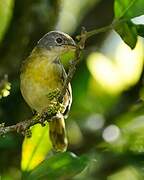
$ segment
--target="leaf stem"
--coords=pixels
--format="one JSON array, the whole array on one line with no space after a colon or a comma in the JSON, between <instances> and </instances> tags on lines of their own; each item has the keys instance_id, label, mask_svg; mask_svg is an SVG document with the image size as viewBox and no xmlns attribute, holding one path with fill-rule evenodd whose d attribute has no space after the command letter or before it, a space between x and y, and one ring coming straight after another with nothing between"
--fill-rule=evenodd
<instances>
[{"instance_id":1,"label":"leaf stem","mask_svg":"<svg viewBox=\"0 0 144 180\"><path fill-rule=\"evenodd\" d=\"M86 33L87 37L88 38L92 36L100 33L105 32L109 30L113 29L113 27L111 23L110 25L97 29L95 29Z\"/></svg>"},{"instance_id":2,"label":"leaf stem","mask_svg":"<svg viewBox=\"0 0 144 180\"><path fill-rule=\"evenodd\" d=\"M88 38L94 35L105 32L110 30L115 29L115 27L122 23L127 22L127 20L125 19L117 19L113 20L113 22L111 24L98 29L95 29L91 31L86 32L86 38ZM76 37L79 39L79 36Z\"/></svg>"}]
</instances>

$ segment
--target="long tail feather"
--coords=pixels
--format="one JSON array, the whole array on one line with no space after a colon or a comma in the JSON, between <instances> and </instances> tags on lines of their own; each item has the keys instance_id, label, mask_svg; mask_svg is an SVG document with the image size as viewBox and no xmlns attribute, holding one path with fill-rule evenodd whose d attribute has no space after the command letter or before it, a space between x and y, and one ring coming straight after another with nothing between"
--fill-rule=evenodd
<instances>
[{"instance_id":1,"label":"long tail feather","mask_svg":"<svg viewBox=\"0 0 144 180\"><path fill-rule=\"evenodd\" d=\"M59 115L61 116L56 117L50 122L49 123L49 133L52 144L55 151L59 151L62 152L66 151L68 144L67 138L66 134L65 123L63 115Z\"/></svg>"}]
</instances>

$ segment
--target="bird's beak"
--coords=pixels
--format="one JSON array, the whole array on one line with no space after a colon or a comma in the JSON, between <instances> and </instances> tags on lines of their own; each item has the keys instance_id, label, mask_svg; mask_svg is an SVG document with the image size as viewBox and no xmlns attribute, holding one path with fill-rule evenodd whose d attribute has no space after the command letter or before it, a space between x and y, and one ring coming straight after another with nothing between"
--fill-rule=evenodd
<instances>
[{"instance_id":1,"label":"bird's beak","mask_svg":"<svg viewBox=\"0 0 144 180\"><path fill-rule=\"evenodd\" d=\"M75 41L71 38L69 41L69 45L76 47L76 45Z\"/></svg>"}]
</instances>

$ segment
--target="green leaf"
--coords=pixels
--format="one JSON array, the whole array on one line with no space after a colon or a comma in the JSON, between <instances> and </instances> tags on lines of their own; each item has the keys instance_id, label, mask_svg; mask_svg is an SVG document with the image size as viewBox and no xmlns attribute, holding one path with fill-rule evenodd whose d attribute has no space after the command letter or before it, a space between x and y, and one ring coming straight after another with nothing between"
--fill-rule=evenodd
<instances>
[{"instance_id":1,"label":"green leaf","mask_svg":"<svg viewBox=\"0 0 144 180\"><path fill-rule=\"evenodd\" d=\"M47 154L51 148L51 144L48 133L49 131L48 124L44 127L43 127L39 124L38 124L32 127L32 137L30 138L25 137L22 147L22 154L21 167L23 171L29 171L36 167L39 164L44 160Z\"/></svg>"},{"instance_id":2,"label":"green leaf","mask_svg":"<svg viewBox=\"0 0 144 180\"><path fill-rule=\"evenodd\" d=\"M130 21L126 22L120 24L115 27L115 31L119 34L124 42L133 49L135 47L137 40L137 30L135 25Z\"/></svg>"},{"instance_id":3,"label":"green leaf","mask_svg":"<svg viewBox=\"0 0 144 180\"><path fill-rule=\"evenodd\" d=\"M10 22L12 15L14 3L14 0L0 0L0 41L1 41L4 35L4 34L6 31Z\"/></svg>"},{"instance_id":4,"label":"green leaf","mask_svg":"<svg viewBox=\"0 0 144 180\"><path fill-rule=\"evenodd\" d=\"M88 159L84 156L78 157L74 154L69 152L64 152L66 153L58 153L54 155L48 159L44 161L31 172L25 179L29 180L33 179L38 180L48 179L50 180L65 179L69 179L79 173L86 167L88 163Z\"/></svg>"},{"instance_id":5,"label":"green leaf","mask_svg":"<svg viewBox=\"0 0 144 180\"><path fill-rule=\"evenodd\" d=\"M114 8L115 18L122 18L122 17L126 19L130 19L144 14L144 0L115 0L114 4Z\"/></svg>"},{"instance_id":6,"label":"green leaf","mask_svg":"<svg viewBox=\"0 0 144 180\"><path fill-rule=\"evenodd\" d=\"M144 24L138 24L140 25L136 25L137 33L139 36L144 37Z\"/></svg>"}]
</instances>

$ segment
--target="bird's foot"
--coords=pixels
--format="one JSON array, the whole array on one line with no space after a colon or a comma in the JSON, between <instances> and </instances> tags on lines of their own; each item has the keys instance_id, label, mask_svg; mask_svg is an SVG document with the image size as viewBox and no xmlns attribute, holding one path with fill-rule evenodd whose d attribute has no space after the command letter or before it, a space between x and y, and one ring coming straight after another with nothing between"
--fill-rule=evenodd
<instances>
[{"instance_id":1,"label":"bird's foot","mask_svg":"<svg viewBox=\"0 0 144 180\"><path fill-rule=\"evenodd\" d=\"M30 138L32 134L30 128L29 129L25 123L21 124L23 123L18 123L15 128L17 133L23 134L22 135L27 137Z\"/></svg>"},{"instance_id":2,"label":"bird's foot","mask_svg":"<svg viewBox=\"0 0 144 180\"><path fill-rule=\"evenodd\" d=\"M57 87L57 89L55 89L51 91L47 94L48 99L51 101L57 99L58 99L58 98L60 95L60 91Z\"/></svg>"},{"instance_id":3,"label":"bird's foot","mask_svg":"<svg viewBox=\"0 0 144 180\"><path fill-rule=\"evenodd\" d=\"M65 106L61 103L59 103L59 108L60 106L59 110L60 112L64 112L65 110Z\"/></svg>"}]
</instances>

